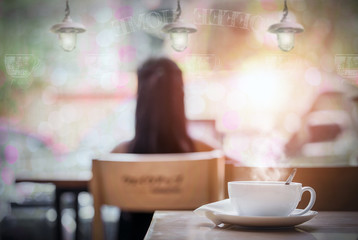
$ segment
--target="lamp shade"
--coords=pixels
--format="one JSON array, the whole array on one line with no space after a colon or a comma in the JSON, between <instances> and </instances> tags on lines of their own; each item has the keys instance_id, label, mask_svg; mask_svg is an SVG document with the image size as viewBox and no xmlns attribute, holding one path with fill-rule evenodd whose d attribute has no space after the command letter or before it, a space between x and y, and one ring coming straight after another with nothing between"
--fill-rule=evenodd
<instances>
[{"instance_id":1,"label":"lamp shade","mask_svg":"<svg viewBox=\"0 0 358 240\"><path fill-rule=\"evenodd\" d=\"M268 30L269 32L274 33L288 32L293 33L300 33L304 31L304 29L302 25L294 22L284 21L279 23L271 25Z\"/></svg>"},{"instance_id":2,"label":"lamp shade","mask_svg":"<svg viewBox=\"0 0 358 240\"><path fill-rule=\"evenodd\" d=\"M61 23L53 25L51 28L51 31L55 33L82 33L86 31L85 27L81 24L79 23L73 22L71 18L68 15Z\"/></svg>"},{"instance_id":3,"label":"lamp shade","mask_svg":"<svg viewBox=\"0 0 358 240\"><path fill-rule=\"evenodd\" d=\"M80 33L85 32L86 30L84 26L82 24L73 22L70 16L66 16L62 23L56 24L52 26L51 31L59 35L60 45L65 51L69 52L76 48L76 42L77 34Z\"/></svg>"},{"instance_id":4,"label":"lamp shade","mask_svg":"<svg viewBox=\"0 0 358 240\"><path fill-rule=\"evenodd\" d=\"M189 33L193 33L197 31L197 29L195 25L189 23L185 23L180 20L175 21L175 22L167 24L163 27L162 31L170 34L171 44L172 48L177 51L179 52L183 51L187 48L188 40L188 35Z\"/></svg>"}]
</instances>

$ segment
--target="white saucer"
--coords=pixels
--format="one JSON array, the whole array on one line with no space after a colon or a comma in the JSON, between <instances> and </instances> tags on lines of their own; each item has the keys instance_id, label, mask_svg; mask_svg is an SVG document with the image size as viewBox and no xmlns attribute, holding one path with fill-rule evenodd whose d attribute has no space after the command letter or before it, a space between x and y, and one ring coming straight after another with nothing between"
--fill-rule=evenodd
<instances>
[{"instance_id":1,"label":"white saucer","mask_svg":"<svg viewBox=\"0 0 358 240\"><path fill-rule=\"evenodd\" d=\"M204 216L212 221L217 225L224 223L225 224L233 224L246 227L292 227L303 223L310 220L319 213L315 211L310 211L305 214L298 216L274 216L270 217L266 216L240 216L233 210L229 199L224 200L205 205L193 211L200 216ZM293 213L300 211L300 209L296 209Z\"/></svg>"}]
</instances>

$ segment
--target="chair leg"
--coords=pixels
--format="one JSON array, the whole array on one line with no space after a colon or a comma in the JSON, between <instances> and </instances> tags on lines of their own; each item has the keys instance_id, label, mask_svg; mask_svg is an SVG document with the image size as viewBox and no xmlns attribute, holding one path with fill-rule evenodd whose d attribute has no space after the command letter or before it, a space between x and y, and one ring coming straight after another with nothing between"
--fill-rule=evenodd
<instances>
[{"instance_id":1,"label":"chair leg","mask_svg":"<svg viewBox=\"0 0 358 240\"><path fill-rule=\"evenodd\" d=\"M93 222L92 223L92 240L103 240L104 238L104 234L103 223L101 217L100 207L97 207L95 206Z\"/></svg>"},{"instance_id":2,"label":"chair leg","mask_svg":"<svg viewBox=\"0 0 358 240\"><path fill-rule=\"evenodd\" d=\"M78 198L79 192L76 191L74 194L75 196L74 201L76 202L74 202L75 218L76 225L75 234L75 240L79 240L80 227L79 224L80 226L79 217L79 205Z\"/></svg>"},{"instance_id":3,"label":"chair leg","mask_svg":"<svg viewBox=\"0 0 358 240\"><path fill-rule=\"evenodd\" d=\"M101 215L101 195L98 181L97 176L97 172L93 171L93 174L92 179L90 182L90 190L92 194L93 198L94 211L94 215L92 225L92 240L103 240L104 238L104 229L102 220ZM93 165L96 164L94 161Z\"/></svg>"},{"instance_id":4,"label":"chair leg","mask_svg":"<svg viewBox=\"0 0 358 240\"><path fill-rule=\"evenodd\" d=\"M62 231L61 214L61 199L62 191L56 187L55 196L55 208L57 216L56 221L56 239L58 240L62 240Z\"/></svg>"}]
</instances>

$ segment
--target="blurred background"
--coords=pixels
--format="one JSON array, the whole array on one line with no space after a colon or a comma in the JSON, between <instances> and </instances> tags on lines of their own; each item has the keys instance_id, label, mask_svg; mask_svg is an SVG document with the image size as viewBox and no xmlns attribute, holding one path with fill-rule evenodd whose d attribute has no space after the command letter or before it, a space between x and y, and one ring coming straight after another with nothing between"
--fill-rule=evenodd
<instances>
[{"instance_id":1,"label":"blurred background","mask_svg":"<svg viewBox=\"0 0 358 240\"><path fill-rule=\"evenodd\" d=\"M109 152L120 142L133 138L136 89L136 68L149 57L168 56L179 64L184 74L186 111L189 122L189 131L192 136L209 140L222 148L230 161L247 166L354 166L358 165L358 37L358 3L354 0L288 0L289 18L302 24L306 30L296 36L294 49L287 53L278 49L275 35L266 31L269 26L280 21L282 16L283 0L265 0L181 1L183 19L196 25L199 32L190 35L187 50L178 53L171 48L168 36L161 31L162 26L169 21L176 6L176 1L162 0L69 0L73 21L82 23L88 31L78 35L76 49L67 53L60 47L57 35L50 32L51 26L62 21L65 13L65 0L0 0L0 204L1 236L5 239L25 239L13 234L19 229L30 232L28 239L43 239L35 231L30 222L37 217L40 225L46 222L48 231L47 239L51 236L56 215L52 207L54 187L50 184L15 183L16 176L40 176L45 173L66 173L88 177L93 156ZM89 223L93 214L90 194L83 192L79 197L83 240L89 237ZM75 227L72 207L73 195L63 195L64 212L61 217L66 239L72 239ZM231 24L225 21L224 10L240 15L239 20ZM48 203L39 208L18 207L26 201ZM107 210L107 220L111 223L117 221L119 210ZM115 235L113 227L109 234Z\"/></svg>"}]
</instances>

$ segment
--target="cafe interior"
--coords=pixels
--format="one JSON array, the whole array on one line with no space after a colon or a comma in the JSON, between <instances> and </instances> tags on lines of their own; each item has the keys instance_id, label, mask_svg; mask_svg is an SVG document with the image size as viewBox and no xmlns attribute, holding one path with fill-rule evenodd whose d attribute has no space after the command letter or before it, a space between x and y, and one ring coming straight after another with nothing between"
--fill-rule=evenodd
<instances>
[{"instance_id":1,"label":"cafe interior","mask_svg":"<svg viewBox=\"0 0 358 240\"><path fill-rule=\"evenodd\" d=\"M203 205L228 198L228 181L285 181L293 168L298 169L293 181L315 188L316 196L315 211L337 211L358 213L358 4L355 0L140 0L0 0L0 240L84 239L117 239L123 228L120 219L128 212L150 212L159 218L157 211L191 211ZM213 148L202 152L181 151L144 153L127 151L112 153L117 145L133 140L141 123L136 117L140 69L147 60L160 58L171 59L182 73L183 86L176 91L183 91L187 133L190 138L202 141ZM210 227L205 236L193 235L192 232L205 227L180 232L185 238L175 237L176 227L156 227L161 221L150 218L150 230L144 230L145 239L220 239L222 229ZM358 239L358 226L354 225L352 232L344 238L326 238L320 233L307 231L312 239ZM155 115L167 100L146 103L153 111L141 117L143 122ZM241 239L242 230L236 228L230 232L232 239ZM305 208L310 196L303 194L299 208ZM155 90L148 85L147 91L156 96ZM172 231L173 235L165 235L164 231ZM154 77L164 73L156 70Z\"/></svg>"}]
</instances>

